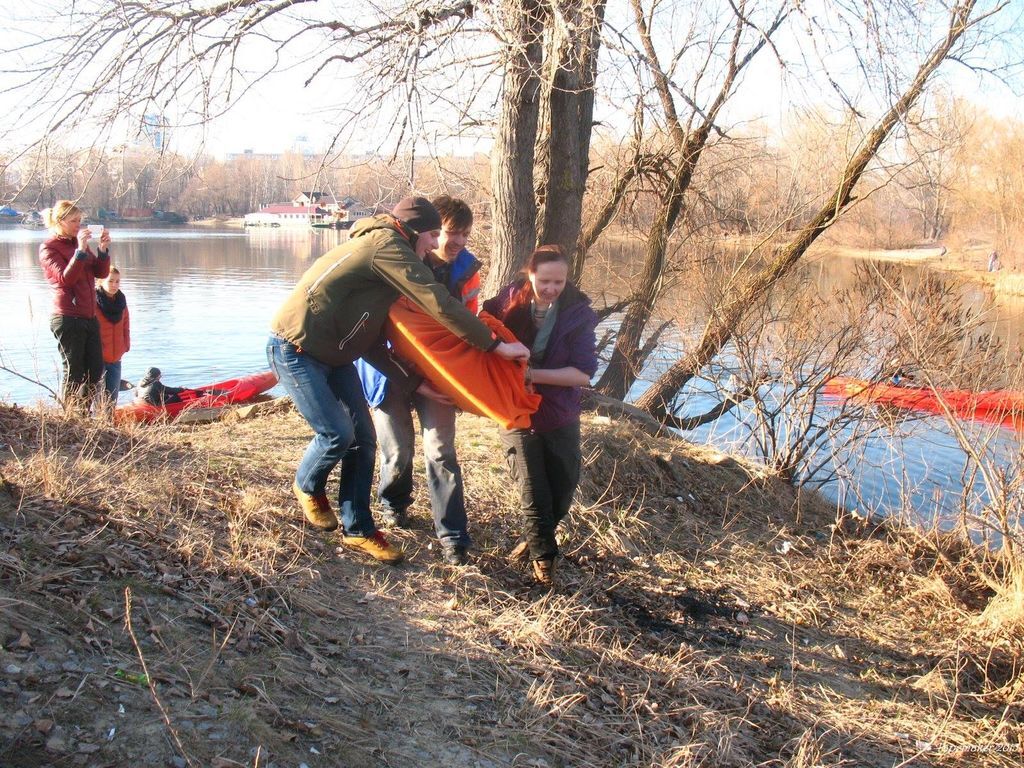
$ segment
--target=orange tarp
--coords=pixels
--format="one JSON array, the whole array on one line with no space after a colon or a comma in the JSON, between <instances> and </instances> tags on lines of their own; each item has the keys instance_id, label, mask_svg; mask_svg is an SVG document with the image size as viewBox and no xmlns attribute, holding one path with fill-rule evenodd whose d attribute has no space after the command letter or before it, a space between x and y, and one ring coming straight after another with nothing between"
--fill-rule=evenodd
<instances>
[{"instance_id":1,"label":"orange tarp","mask_svg":"<svg viewBox=\"0 0 1024 768\"><path fill-rule=\"evenodd\" d=\"M539 406L541 397L527 390L525 382L525 362L509 361L468 344L403 297L394 303L390 309L387 335L397 355L413 363L424 377L439 391L450 397L460 409L492 419L507 429L529 428L531 415ZM502 341L515 342L515 336L498 320L485 312L480 317Z\"/></svg>"}]
</instances>

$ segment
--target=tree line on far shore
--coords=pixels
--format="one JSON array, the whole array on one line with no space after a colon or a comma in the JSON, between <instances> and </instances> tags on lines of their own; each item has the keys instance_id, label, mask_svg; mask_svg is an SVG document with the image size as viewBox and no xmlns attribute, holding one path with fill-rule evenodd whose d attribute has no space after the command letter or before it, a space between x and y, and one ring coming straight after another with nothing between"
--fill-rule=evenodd
<instances>
[{"instance_id":1,"label":"tree line on far shore","mask_svg":"<svg viewBox=\"0 0 1024 768\"><path fill-rule=\"evenodd\" d=\"M999 250L1003 265L1020 269L1024 259L1018 256L1024 241L1024 122L1014 117L997 117L968 100L942 96L916 111L906 126L906 135L885 163L866 173L865 186L872 191L832 227L831 239L851 246L894 249L933 244L959 249L973 245ZM38 209L57 199L76 198L89 210L151 208L182 212L190 218L238 218L272 202L285 202L314 187L340 197L351 196L370 206L386 206L407 190L408 158L344 157L325 163L325 155L287 151L276 154L239 154L222 159L157 151L142 145L116 152L48 147L48 162L24 159L7 167L0 200L21 210ZM707 167L697 173L687 231L706 231L715 238L789 231L806 219L805 201L821 194L835 178L848 150L835 135L853 135L848 116L821 111L790 116L778 132L758 131L755 125L709 147ZM489 157L477 156L441 156L415 162L417 186L428 193L444 191L467 200L486 228L490 221ZM596 214L595 203L607 199L621 171L623 144L599 138L592 146L584 221ZM638 189L618 214L613 232L619 236L640 233L655 211L656 195L652 189ZM487 254L489 236L482 229L473 245ZM43 166L63 171L55 177L35 175L32 170Z\"/></svg>"}]
</instances>

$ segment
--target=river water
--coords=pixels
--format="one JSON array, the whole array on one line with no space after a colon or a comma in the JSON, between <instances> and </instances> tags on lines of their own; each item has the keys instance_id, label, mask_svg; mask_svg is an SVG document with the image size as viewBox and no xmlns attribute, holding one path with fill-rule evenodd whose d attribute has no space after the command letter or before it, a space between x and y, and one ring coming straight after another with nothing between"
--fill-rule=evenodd
<instances>
[{"instance_id":1,"label":"river water","mask_svg":"<svg viewBox=\"0 0 1024 768\"><path fill-rule=\"evenodd\" d=\"M123 361L123 378L135 382L151 365L162 369L164 383L176 386L197 386L266 368L265 348L269 319L311 261L347 237L347 232L295 229L128 228L112 227L112 261L120 268L131 317L132 348ZM846 479L825 485L824 493L846 506L868 511L891 512L909 507L920 518L954 519L963 485L964 455L940 418L916 423L910 436L897 439L884 435L872 439L849 465ZM0 369L0 399L23 404L53 399L43 386L58 390L61 366L55 342L48 326L52 297L36 257L45 232L3 227L0 238L0 364L39 384ZM686 435L689 440L704 441L729 449L739 449L744 436L742 411L738 411ZM1024 334L1024 312L1014 305L994 309L993 326L998 334L1016 345ZM1008 429L989 429L985 434L989 450L1009 458L1019 451L1019 437ZM816 278L828 288L854 267L831 265ZM689 412L701 412L702 404L698 393L686 404ZM980 288L970 288L978 294L964 297L977 305L987 300ZM646 384L642 380L630 395L637 396ZM657 362L644 379L657 375Z\"/></svg>"},{"instance_id":2,"label":"river water","mask_svg":"<svg viewBox=\"0 0 1024 768\"><path fill-rule=\"evenodd\" d=\"M132 347L124 358L122 377L135 383L151 365L162 369L164 384L193 386L209 383L266 368L265 347L270 317L311 261L348 235L344 232L282 229L212 230L204 228L136 229L113 227L111 260L120 270L130 315ZM5 366L57 390L60 378L60 358L48 324L53 293L42 274L37 254L45 232L20 229L0 229L0 358ZM31 403L51 396L41 387L0 371L0 397L20 403Z\"/></svg>"}]
</instances>

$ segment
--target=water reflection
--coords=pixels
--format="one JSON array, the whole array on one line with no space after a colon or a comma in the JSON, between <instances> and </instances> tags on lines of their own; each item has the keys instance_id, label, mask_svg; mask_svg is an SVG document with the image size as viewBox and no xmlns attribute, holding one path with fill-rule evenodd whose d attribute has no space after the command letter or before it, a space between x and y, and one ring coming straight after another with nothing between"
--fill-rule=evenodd
<instances>
[{"instance_id":1,"label":"water reflection","mask_svg":"<svg viewBox=\"0 0 1024 768\"><path fill-rule=\"evenodd\" d=\"M122 286L130 308L132 347L124 359L123 376L134 382L150 365L162 368L167 384L198 385L265 368L264 346L271 315L310 262L346 238L347 232L279 229L221 230L183 227L168 229L112 227L112 260L122 270ZM38 264L38 247L47 235L42 231L0 229L0 359L3 365L57 390L61 367L56 345L48 326L53 295ZM50 397L44 388L0 370L0 398L26 404Z\"/></svg>"}]
</instances>

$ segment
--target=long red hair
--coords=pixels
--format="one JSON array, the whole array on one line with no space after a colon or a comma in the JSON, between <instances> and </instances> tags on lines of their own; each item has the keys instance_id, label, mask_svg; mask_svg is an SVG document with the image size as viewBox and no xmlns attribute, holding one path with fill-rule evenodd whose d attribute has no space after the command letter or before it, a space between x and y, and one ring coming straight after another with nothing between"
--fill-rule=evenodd
<instances>
[{"instance_id":1,"label":"long red hair","mask_svg":"<svg viewBox=\"0 0 1024 768\"><path fill-rule=\"evenodd\" d=\"M559 262L568 264L568 259L562 247L557 244L549 244L538 247L531 255L526 264L519 274L520 278L524 280L523 284L510 300L506 312L510 313L515 310L529 305L533 298L533 288L529 278L529 274L535 274L539 266L546 263Z\"/></svg>"}]
</instances>

